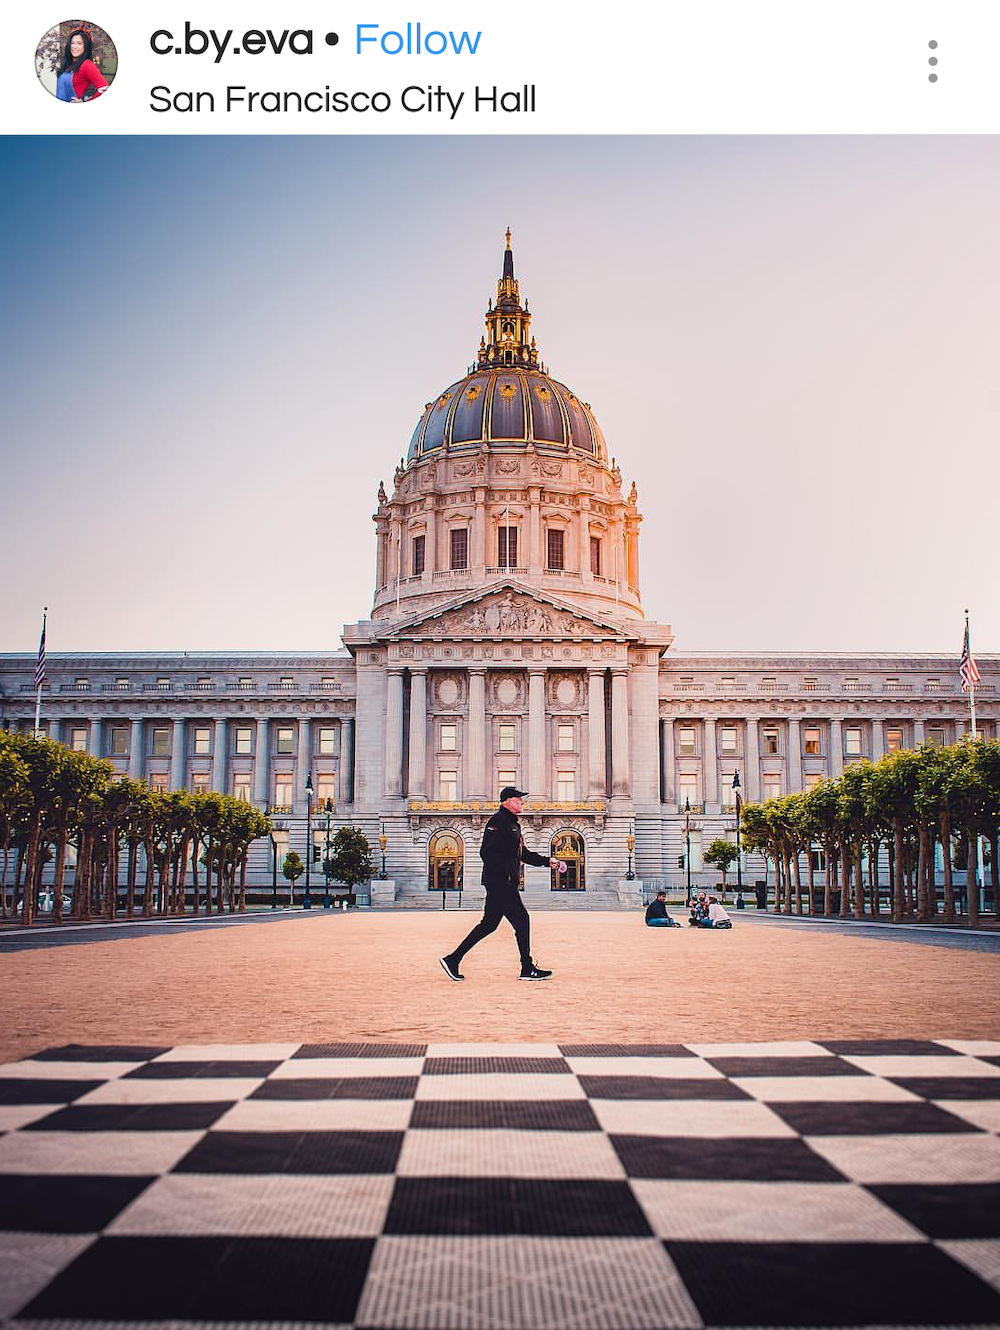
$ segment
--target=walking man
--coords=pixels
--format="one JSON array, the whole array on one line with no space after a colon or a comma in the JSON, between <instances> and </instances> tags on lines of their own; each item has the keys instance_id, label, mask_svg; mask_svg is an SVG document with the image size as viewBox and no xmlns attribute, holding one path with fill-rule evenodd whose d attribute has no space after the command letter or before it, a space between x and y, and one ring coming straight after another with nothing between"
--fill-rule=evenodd
<instances>
[{"instance_id":1,"label":"walking man","mask_svg":"<svg viewBox=\"0 0 1000 1330\"><path fill-rule=\"evenodd\" d=\"M537 854L525 848L518 818L523 809L524 793L506 785L500 792L500 808L487 822L480 851L484 866L482 880L487 892L483 918L452 953L441 958L440 964L451 979L460 981L465 978L459 971L460 962L469 950L496 930L503 918L507 918L515 932L521 963L521 980L547 980L553 972L535 967L530 954L530 920L519 893L520 867L522 862L535 866L550 866L565 874L566 862Z\"/></svg>"}]
</instances>

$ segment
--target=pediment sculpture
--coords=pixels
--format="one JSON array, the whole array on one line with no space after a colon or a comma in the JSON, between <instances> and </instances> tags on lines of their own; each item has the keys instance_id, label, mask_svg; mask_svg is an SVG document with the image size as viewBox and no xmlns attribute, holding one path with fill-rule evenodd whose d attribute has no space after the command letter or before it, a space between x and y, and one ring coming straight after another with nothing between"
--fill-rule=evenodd
<instances>
[{"instance_id":1,"label":"pediment sculpture","mask_svg":"<svg viewBox=\"0 0 1000 1330\"><path fill-rule=\"evenodd\" d=\"M428 619L423 626L435 634L455 637L470 636L561 636L608 635L612 630L602 627L587 619L530 597L508 592L448 611L438 618Z\"/></svg>"}]
</instances>

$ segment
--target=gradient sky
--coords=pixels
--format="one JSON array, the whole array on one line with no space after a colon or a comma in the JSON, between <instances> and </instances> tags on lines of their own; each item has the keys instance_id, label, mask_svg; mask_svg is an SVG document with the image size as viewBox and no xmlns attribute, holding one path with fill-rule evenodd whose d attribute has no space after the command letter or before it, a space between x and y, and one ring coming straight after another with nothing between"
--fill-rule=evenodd
<instances>
[{"instance_id":1,"label":"gradient sky","mask_svg":"<svg viewBox=\"0 0 1000 1330\"><path fill-rule=\"evenodd\" d=\"M473 360L510 224L518 274L543 359L595 412L644 513L640 570L646 616L673 625L676 649L956 651L965 607L972 609L974 650L1000 650L997 531L1000 502L1000 152L995 138L41 138L4 139L0 148L7 199L1 225L5 301L0 372L3 406L0 649L35 651L42 603L50 605L49 650L338 649L342 624L368 617L374 582L373 512L379 479L388 484L420 411Z\"/></svg>"}]
</instances>

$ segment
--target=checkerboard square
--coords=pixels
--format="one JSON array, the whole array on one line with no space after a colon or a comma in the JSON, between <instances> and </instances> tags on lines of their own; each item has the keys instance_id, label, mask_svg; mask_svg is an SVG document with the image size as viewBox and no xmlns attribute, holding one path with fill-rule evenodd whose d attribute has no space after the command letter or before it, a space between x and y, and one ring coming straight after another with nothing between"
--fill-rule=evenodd
<instances>
[{"instance_id":1,"label":"checkerboard square","mask_svg":"<svg viewBox=\"0 0 1000 1330\"><path fill-rule=\"evenodd\" d=\"M412 1129L406 1134L396 1171L400 1177L486 1177L610 1179L624 1179L624 1170L604 1132L572 1133L503 1130L442 1130L422 1131Z\"/></svg>"},{"instance_id":2,"label":"checkerboard square","mask_svg":"<svg viewBox=\"0 0 1000 1330\"><path fill-rule=\"evenodd\" d=\"M571 1071L564 1058L478 1056L466 1057L454 1057L426 1058L423 1069L423 1075L465 1075L490 1073L501 1074L567 1074Z\"/></svg>"},{"instance_id":3,"label":"checkerboard square","mask_svg":"<svg viewBox=\"0 0 1000 1330\"><path fill-rule=\"evenodd\" d=\"M21 1312L26 1318L80 1318L97 1320L308 1321L350 1323L354 1318L374 1244L373 1239L309 1239L202 1237L103 1237L95 1241Z\"/></svg>"},{"instance_id":4,"label":"checkerboard square","mask_svg":"<svg viewBox=\"0 0 1000 1330\"><path fill-rule=\"evenodd\" d=\"M748 1095L765 1103L802 1102L812 1101L834 1104L853 1102L914 1102L917 1096L901 1085L873 1076L795 1077L749 1077L725 1083L737 1086Z\"/></svg>"},{"instance_id":5,"label":"checkerboard square","mask_svg":"<svg viewBox=\"0 0 1000 1330\"><path fill-rule=\"evenodd\" d=\"M248 1100L235 1105L215 1123L217 1131L253 1132L380 1131L404 1131L408 1125L412 1110L412 1101L399 1099L369 1101L350 1099L307 1101L297 1100Z\"/></svg>"},{"instance_id":6,"label":"checkerboard square","mask_svg":"<svg viewBox=\"0 0 1000 1330\"><path fill-rule=\"evenodd\" d=\"M410 1126L411 1130L508 1129L527 1131L587 1132L600 1129L598 1120L590 1103L582 1099L557 1101L419 1100L414 1103Z\"/></svg>"},{"instance_id":7,"label":"checkerboard square","mask_svg":"<svg viewBox=\"0 0 1000 1330\"><path fill-rule=\"evenodd\" d=\"M526 1238L508 1237L384 1237L378 1242L358 1312L357 1325L415 1330L593 1330L665 1330L700 1326L700 1319L663 1246L650 1238Z\"/></svg>"},{"instance_id":8,"label":"checkerboard square","mask_svg":"<svg viewBox=\"0 0 1000 1330\"><path fill-rule=\"evenodd\" d=\"M594 1043L590 1044L567 1044L558 1046L564 1058L615 1057L667 1057L672 1058L697 1056L689 1047L681 1044L651 1044L647 1045L627 1044L609 1044Z\"/></svg>"},{"instance_id":9,"label":"checkerboard square","mask_svg":"<svg viewBox=\"0 0 1000 1330\"><path fill-rule=\"evenodd\" d=\"M1000 1138L980 1133L950 1136L942 1134L895 1136L809 1136L809 1145L847 1177L864 1184L917 1183L950 1184L969 1182L1000 1182Z\"/></svg>"},{"instance_id":10,"label":"checkerboard square","mask_svg":"<svg viewBox=\"0 0 1000 1330\"><path fill-rule=\"evenodd\" d=\"M1000 1185L994 1182L951 1185L870 1185L868 1189L929 1237L942 1239L988 1238L1000 1240Z\"/></svg>"},{"instance_id":11,"label":"checkerboard square","mask_svg":"<svg viewBox=\"0 0 1000 1330\"><path fill-rule=\"evenodd\" d=\"M303 1044L290 1056L297 1060L307 1060L315 1058L332 1059L352 1058L399 1059L423 1059L427 1050L427 1044L388 1044L353 1042L334 1043Z\"/></svg>"},{"instance_id":12,"label":"checkerboard square","mask_svg":"<svg viewBox=\"0 0 1000 1330\"><path fill-rule=\"evenodd\" d=\"M871 1074L898 1080L908 1078L991 1078L1000 1088L1000 1067L995 1067L982 1060L941 1050L936 1056L878 1055L847 1055L846 1061Z\"/></svg>"},{"instance_id":13,"label":"checkerboard square","mask_svg":"<svg viewBox=\"0 0 1000 1330\"><path fill-rule=\"evenodd\" d=\"M509 1043L464 1042L466 1043L451 1043L429 1044L426 1048L426 1059L474 1057L531 1058L562 1058L560 1047L553 1043L507 1042Z\"/></svg>"},{"instance_id":14,"label":"checkerboard square","mask_svg":"<svg viewBox=\"0 0 1000 1330\"><path fill-rule=\"evenodd\" d=\"M174 1172L258 1174L263 1173L333 1174L390 1173L394 1171L402 1142L402 1131L320 1130L298 1131L236 1131L212 1130L176 1164Z\"/></svg>"},{"instance_id":15,"label":"checkerboard square","mask_svg":"<svg viewBox=\"0 0 1000 1330\"><path fill-rule=\"evenodd\" d=\"M954 1099L943 1100L936 1104L938 1108L978 1129L1000 1134L1000 1098L991 1100L970 1099L966 1100Z\"/></svg>"},{"instance_id":16,"label":"checkerboard square","mask_svg":"<svg viewBox=\"0 0 1000 1330\"><path fill-rule=\"evenodd\" d=\"M65 1132L32 1130L13 1133L0 1137L0 1173L49 1174L155 1175L169 1169L193 1147L203 1133L194 1131Z\"/></svg>"},{"instance_id":17,"label":"checkerboard square","mask_svg":"<svg viewBox=\"0 0 1000 1330\"><path fill-rule=\"evenodd\" d=\"M851 1040L842 1040L822 1041L823 1047L836 1055L871 1056L899 1055L904 1056L942 1056L955 1051L946 1044L931 1040L919 1039L893 1039Z\"/></svg>"},{"instance_id":18,"label":"checkerboard square","mask_svg":"<svg viewBox=\"0 0 1000 1330\"><path fill-rule=\"evenodd\" d=\"M0 1133L21 1129L36 1121L43 1119L60 1110L64 1106L60 1104L0 1104Z\"/></svg>"},{"instance_id":19,"label":"checkerboard square","mask_svg":"<svg viewBox=\"0 0 1000 1330\"><path fill-rule=\"evenodd\" d=\"M233 1102L242 1099L261 1084L259 1079L226 1078L215 1079L195 1077L187 1079L152 1080L124 1078L103 1082L80 1097L78 1101L81 1105L126 1105Z\"/></svg>"},{"instance_id":20,"label":"checkerboard square","mask_svg":"<svg viewBox=\"0 0 1000 1330\"><path fill-rule=\"evenodd\" d=\"M922 1235L894 1211L864 1189L851 1183L769 1182L733 1181L715 1182L636 1179L631 1185L658 1237L679 1241L718 1242L754 1242L764 1233L772 1242L901 1242L921 1240Z\"/></svg>"},{"instance_id":21,"label":"checkerboard square","mask_svg":"<svg viewBox=\"0 0 1000 1330\"><path fill-rule=\"evenodd\" d=\"M217 1044L177 1045L162 1051L157 1060L161 1062L213 1063L221 1061L264 1061L279 1062L293 1057L301 1046L296 1043L271 1043L267 1044Z\"/></svg>"},{"instance_id":22,"label":"checkerboard square","mask_svg":"<svg viewBox=\"0 0 1000 1330\"><path fill-rule=\"evenodd\" d=\"M805 1058L828 1055L825 1045L811 1041L783 1041L777 1040L752 1043L693 1043L686 1046L698 1055L705 1058L742 1057L756 1058L761 1057Z\"/></svg>"},{"instance_id":23,"label":"checkerboard square","mask_svg":"<svg viewBox=\"0 0 1000 1330\"><path fill-rule=\"evenodd\" d=\"M317 1055L309 1058L287 1060L276 1068L269 1078L274 1081L287 1079L292 1080L317 1079L325 1082L350 1078L392 1077L420 1077L424 1061L423 1057L332 1057L328 1058Z\"/></svg>"},{"instance_id":24,"label":"checkerboard square","mask_svg":"<svg viewBox=\"0 0 1000 1330\"><path fill-rule=\"evenodd\" d=\"M610 1138L630 1178L838 1182L845 1176L799 1139L710 1138L701 1139L612 1134Z\"/></svg>"},{"instance_id":25,"label":"checkerboard square","mask_svg":"<svg viewBox=\"0 0 1000 1330\"><path fill-rule=\"evenodd\" d=\"M415 1094L418 1081L418 1076L384 1077L351 1076L339 1078L268 1078L248 1096L249 1100L308 1100L314 1102L330 1099L376 1100L381 1099L412 1099Z\"/></svg>"},{"instance_id":26,"label":"checkerboard square","mask_svg":"<svg viewBox=\"0 0 1000 1330\"><path fill-rule=\"evenodd\" d=\"M64 1061L27 1059L0 1066L0 1079L41 1080L55 1082L88 1079L94 1081L118 1078L138 1069L147 1064L125 1061Z\"/></svg>"},{"instance_id":27,"label":"checkerboard square","mask_svg":"<svg viewBox=\"0 0 1000 1330\"><path fill-rule=\"evenodd\" d=\"M723 1074L706 1061L692 1056L672 1058L636 1056L614 1057L572 1057L567 1060L570 1070L579 1077L609 1076L618 1077L634 1076L647 1078L660 1077L673 1080L706 1080L721 1079Z\"/></svg>"},{"instance_id":28,"label":"checkerboard square","mask_svg":"<svg viewBox=\"0 0 1000 1330\"><path fill-rule=\"evenodd\" d=\"M937 1244L955 1260L1000 1292L1000 1240L966 1240L942 1241Z\"/></svg>"},{"instance_id":29,"label":"checkerboard square","mask_svg":"<svg viewBox=\"0 0 1000 1330\"><path fill-rule=\"evenodd\" d=\"M799 1076L804 1078L839 1077L865 1074L845 1060L832 1055L824 1057L714 1057L706 1060L723 1075L735 1078L766 1077L790 1077Z\"/></svg>"},{"instance_id":30,"label":"checkerboard square","mask_svg":"<svg viewBox=\"0 0 1000 1330\"><path fill-rule=\"evenodd\" d=\"M707 1326L873 1326L986 1324L1000 1320L1000 1296L938 1249L923 1244L783 1243L691 1243L668 1241L666 1246Z\"/></svg>"},{"instance_id":31,"label":"checkerboard square","mask_svg":"<svg viewBox=\"0 0 1000 1330\"><path fill-rule=\"evenodd\" d=\"M88 1045L70 1044L37 1052L32 1055L33 1059L62 1062L76 1061L87 1062L144 1062L170 1052L170 1046L123 1045Z\"/></svg>"},{"instance_id":32,"label":"checkerboard square","mask_svg":"<svg viewBox=\"0 0 1000 1330\"><path fill-rule=\"evenodd\" d=\"M233 1235L324 1238L331 1237L376 1237L382 1228L395 1181L391 1175L332 1175L320 1177L171 1174L155 1180L133 1203L125 1207L107 1229L112 1235L187 1236Z\"/></svg>"},{"instance_id":33,"label":"checkerboard square","mask_svg":"<svg viewBox=\"0 0 1000 1330\"><path fill-rule=\"evenodd\" d=\"M679 1138L723 1137L792 1138L795 1133L778 1115L765 1105L751 1100L732 1101L595 1099L589 1102L601 1127L605 1132L629 1135L648 1135Z\"/></svg>"},{"instance_id":34,"label":"checkerboard square","mask_svg":"<svg viewBox=\"0 0 1000 1330\"><path fill-rule=\"evenodd\" d=\"M69 1103L104 1084L102 1080L53 1080L34 1077L24 1078L0 1077L0 1105L47 1104Z\"/></svg>"},{"instance_id":35,"label":"checkerboard square","mask_svg":"<svg viewBox=\"0 0 1000 1330\"><path fill-rule=\"evenodd\" d=\"M849 1102L829 1103L807 1101L799 1103L777 1103L773 1111L801 1135L845 1135L955 1133L975 1130L972 1126L950 1112L929 1103L918 1101L895 1103L874 1102L866 1103Z\"/></svg>"},{"instance_id":36,"label":"checkerboard square","mask_svg":"<svg viewBox=\"0 0 1000 1330\"><path fill-rule=\"evenodd\" d=\"M10 1317L39 1293L64 1267L72 1262L93 1240L93 1236L36 1232L0 1232L0 1319Z\"/></svg>"},{"instance_id":37,"label":"checkerboard square","mask_svg":"<svg viewBox=\"0 0 1000 1330\"><path fill-rule=\"evenodd\" d=\"M398 1178L383 1233L395 1235L530 1235L564 1237L649 1237L652 1232L627 1182L606 1180L551 1180L508 1178Z\"/></svg>"},{"instance_id":38,"label":"checkerboard square","mask_svg":"<svg viewBox=\"0 0 1000 1330\"><path fill-rule=\"evenodd\" d=\"M950 1048L957 1052L968 1054L973 1056L994 1055L1000 1055L1000 1040L942 1040L937 1042L945 1047Z\"/></svg>"},{"instance_id":39,"label":"checkerboard square","mask_svg":"<svg viewBox=\"0 0 1000 1330\"><path fill-rule=\"evenodd\" d=\"M1000 1083L991 1077L972 1076L972 1077L893 1077L892 1082L909 1093L933 1101L954 1100L980 1100L995 1101L1000 1099Z\"/></svg>"},{"instance_id":40,"label":"checkerboard square","mask_svg":"<svg viewBox=\"0 0 1000 1330\"><path fill-rule=\"evenodd\" d=\"M123 1176L89 1175L80 1173L73 1175L0 1174L0 1229L44 1233L95 1233L104 1227L154 1180L151 1176Z\"/></svg>"},{"instance_id":41,"label":"checkerboard square","mask_svg":"<svg viewBox=\"0 0 1000 1330\"><path fill-rule=\"evenodd\" d=\"M421 1078L416 1091L417 1101L426 1100L543 1100L584 1099L585 1095L579 1081L572 1075L495 1074L489 1073L473 1075L440 1075Z\"/></svg>"},{"instance_id":42,"label":"checkerboard square","mask_svg":"<svg viewBox=\"0 0 1000 1330\"><path fill-rule=\"evenodd\" d=\"M167 1079L171 1080L203 1078L207 1079L234 1078L264 1078L271 1074L284 1060L243 1060L227 1059L193 1062L167 1059L143 1064L127 1072L123 1079Z\"/></svg>"},{"instance_id":43,"label":"checkerboard square","mask_svg":"<svg viewBox=\"0 0 1000 1330\"><path fill-rule=\"evenodd\" d=\"M640 1076L584 1075L579 1077L579 1083L589 1099L672 1100L692 1099L701 1101L714 1100L746 1100L752 1096L721 1076L717 1080L671 1079L661 1076L652 1077Z\"/></svg>"},{"instance_id":44,"label":"checkerboard square","mask_svg":"<svg viewBox=\"0 0 1000 1330\"><path fill-rule=\"evenodd\" d=\"M58 1108L46 1116L26 1125L26 1130L69 1132L168 1131L198 1131L208 1129L232 1106L230 1102L206 1102L202 1103L172 1103L143 1105L119 1104L76 1104Z\"/></svg>"}]
</instances>

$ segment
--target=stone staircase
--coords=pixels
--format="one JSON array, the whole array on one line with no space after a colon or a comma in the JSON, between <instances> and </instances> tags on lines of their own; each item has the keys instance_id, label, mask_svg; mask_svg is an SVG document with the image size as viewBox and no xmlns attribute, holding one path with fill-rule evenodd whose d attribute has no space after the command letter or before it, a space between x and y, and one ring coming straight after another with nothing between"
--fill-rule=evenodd
<instances>
[{"instance_id":1,"label":"stone staircase","mask_svg":"<svg viewBox=\"0 0 1000 1330\"><path fill-rule=\"evenodd\" d=\"M621 890L587 890L579 892L555 892L547 890L526 890L521 896L529 912L548 911L615 911L636 910L642 907L641 883L622 884ZM391 905L393 909L430 910L442 911L442 893L432 892L421 886L399 885L393 900L372 900L375 905ZM479 884L461 893L461 908L465 911L482 912L485 896L483 889ZM459 909L459 894L448 892L445 910L452 911Z\"/></svg>"}]
</instances>

